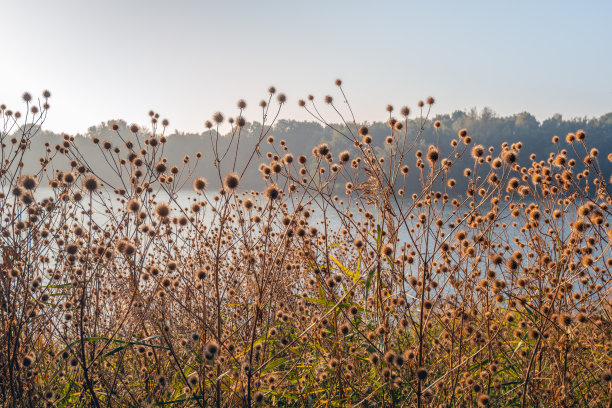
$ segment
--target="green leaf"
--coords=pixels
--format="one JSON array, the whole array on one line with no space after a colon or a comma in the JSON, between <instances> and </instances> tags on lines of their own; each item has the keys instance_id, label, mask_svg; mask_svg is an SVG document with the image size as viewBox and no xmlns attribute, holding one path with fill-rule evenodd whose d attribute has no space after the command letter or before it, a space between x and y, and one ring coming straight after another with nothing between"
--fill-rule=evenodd
<instances>
[{"instance_id":1,"label":"green leaf","mask_svg":"<svg viewBox=\"0 0 612 408\"><path fill-rule=\"evenodd\" d=\"M88 337L82 339L83 342L93 342L103 340L109 340L108 338L104 337ZM59 352L61 353L64 351L81 342L81 339L78 339L66 345L66 347L62 350Z\"/></svg>"},{"instance_id":2,"label":"green leaf","mask_svg":"<svg viewBox=\"0 0 612 408\"><path fill-rule=\"evenodd\" d=\"M76 287L71 283L69 283L67 284L49 285L48 288L52 288L56 289L61 288L71 288Z\"/></svg>"},{"instance_id":3,"label":"green leaf","mask_svg":"<svg viewBox=\"0 0 612 408\"><path fill-rule=\"evenodd\" d=\"M192 397L187 397L170 401L164 402L159 402L154 405L159 406L161 406L174 404L182 402L193 401L197 400L201 400L204 398L201 396L194 396Z\"/></svg>"},{"instance_id":4,"label":"green leaf","mask_svg":"<svg viewBox=\"0 0 612 408\"><path fill-rule=\"evenodd\" d=\"M267 372L272 370L284 363L287 359L287 357L282 357L273 361L266 366L263 370L263 372Z\"/></svg>"},{"instance_id":5,"label":"green leaf","mask_svg":"<svg viewBox=\"0 0 612 408\"><path fill-rule=\"evenodd\" d=\"M340 269L343 272L350 278L353 280L353 284L357 281L358 277L355 273L352 272L338 261L336 258L331 255L329 255L330 257L334 262Z\"/></svg>"},{"instance_id":6,"label":"green leaf","mask_svg":"<svg viewBox=\"0 0 612 408\"><path fill-rule=\"evenodd\" d=\"M365 290L365 300L364 309L367 310L367 301L369 293L370 288L375 271L375 269L372 269L368 274Z\"/></svg>"},{"instance_id":7,"label":"green leaf","mask_svg":"<svg viewBox=\"0 0 612 408\"><path fill-rule=\"evenodd\" d=\"M318 286L320 298L322 300L327 300L321 284L319 281Z\"/></svg>"},{"instance_id":8,"label":"green leaf","mask_svg":"<svg viewBox=\"0 0 612 408\"><path fill-rule=\"evenodd\" d=\"M103 359L115 354L120 351L128 347L128 345L124 345L116 348L105 354L101 357Z\"/></svg>"},{"instance_id":9,"label":"green leaf","mask_svg":"<svg viewBox=\"0 0 612 408\"><path fill-rule=\"evenodd\" d=\"M363 248L362 247L359 251L359 255L356 272L355 272L358 277L360 276L361 268L362 252Z\"/></svg>"}]
</instances>

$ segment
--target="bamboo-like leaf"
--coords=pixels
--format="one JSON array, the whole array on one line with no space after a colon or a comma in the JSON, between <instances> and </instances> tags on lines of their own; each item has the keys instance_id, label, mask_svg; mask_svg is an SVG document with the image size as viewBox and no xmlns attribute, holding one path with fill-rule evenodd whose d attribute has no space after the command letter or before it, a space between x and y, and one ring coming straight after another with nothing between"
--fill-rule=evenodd
<instances>
[{"instance_id":1,"label":"bamboo-like leaf","mask_svg":"<svg viewBox=\"0 0 612 408\"><path fill-rule=\"evenodd\" d=\"M375 269L372 269L368 274L367 280L366 281L365 294L364 303L365 301L364 308L366 311L367 309L367 301L369 293L370 288L375 271Z\"/></svg>"},{"instance_id":2,"label":"bamboo-like leaf","mask_svg":"<svg viewBox=\"0 0 612 408\"><path fill-rule=\"evenodd\" d=\"M263 372L267 372L271 371L282 364L287 361L287 357L282 357L275 360L274 360L264 367Z\"/></svg>"},{"instance_id":3,"label":"bamboo-like leaf","mask_svg":"<svg viewBox=\"0 0 612 408\"><path fill-rule=\"evenodd\" d=\"M355 273L352 272L338 261L334 256L330 255L330 257L334 262L340 269L343 272L350 278L353 280L353 284L357 281L358 277Z\"/></svg>"}]
</instances>

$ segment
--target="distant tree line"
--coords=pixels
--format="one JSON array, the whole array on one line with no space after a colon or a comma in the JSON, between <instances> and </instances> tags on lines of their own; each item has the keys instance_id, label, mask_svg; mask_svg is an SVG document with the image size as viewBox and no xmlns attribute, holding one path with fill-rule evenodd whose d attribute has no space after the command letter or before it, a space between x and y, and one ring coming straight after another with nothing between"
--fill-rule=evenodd
<instances>
[{"instance_id":1,"label":"distant tree line","mask_svg":"<svg viewBox=\"0 0 612 408\"><path fill-rule=\"evenodd\" d=\"M597 118L581 118L565 119L558 113L540 123L532 114L526 112L504 117L498 116L490 109L486 108L479 113L474 109L467 111L458 111L429 118L425 124L417 143L417 148L425 152L428 146L439 140L440 150L443 157L451 150L450 145L451 140L457 138L458 130L466 128L472 138L472 144L482 144L485 148L494 147L493 155L500 152L502 143L522 142L523 148L519 156L519 164L528 165L530 154L535 154L538 160L547 161L549 152L557 150L552 143L552 136L559 136L559 149L568 149L568 158L574 157L581 163L585 151L577 148L578 156L565 140L567 134L582 129L587 133L588 145L605 153L612 144L612 112ZM301 153L309 155L313 147L321 143L327 143L334 157L343 150L354 150L353 144L340 133L350 133L343 124L333 125L334 129L316 122L288 120L278 120L268 134L274 137L274 144L262 143L260 153L254 159L267 163L266 153L275 151L283 154L278 144L282 139L293 154ZM199 133L188 133L175 131L168 135L168 140L163 149L169 164L181 164L185 156L189 154L191 163L195 163L195 152L202 152L202 157L192 175L206 177L211 188L220 188L218 172L211 160L211 139L207 129ZM85 134L76 134L73 144L78 148L92 168L108 169L107 164L99 161L103 159L99 152L100 146L91 142L95 139L112 142L113 148L118 147L125 154L125 146L117 133L126 135L129 131L129 124L122 120L110 120L89 128ZM38 158L44 154L43 142L47 142L52 151L63 142L63 135L40 128L25 161L25 167L38 168ZM251 156L253 143L261 134L261 123L249 122L242 130L237 163L242 163ZM391 133L388 124L383 122L357 124L367 126L373 139L372 145L380 154L386 149L385 138ZM260 174L252 172L244 175L241 185L251 189L263 188L264 183ZM405 125L409 140L414 140L422 124L422 118L408 118ZM454 166L452 177L456 178L458 191L464 186L462 172L464 166ZM604 157L599 157L602 173L608 178L612 170L611 163ZM414 156L407 158L406 162L411 168L410 178L418 177L414 164ZM65 170L68 163L54 163L54 168ZM473 164L468 149L465 159L466 166ZM227 144L236 142L236 138L220 138ZM440 122L437 137L433 124L436 120ZM112 130L113 123L119 126L118 132ZM224 124L220 129L229 129L229 124ZM143 141L147 131L143 128L142 135ZM222 174L232 169L220 169ZM341 184L338 189L339 194L343 191ZM227 145L218 147L224 149Z\"/></svg>"}]
</instances>

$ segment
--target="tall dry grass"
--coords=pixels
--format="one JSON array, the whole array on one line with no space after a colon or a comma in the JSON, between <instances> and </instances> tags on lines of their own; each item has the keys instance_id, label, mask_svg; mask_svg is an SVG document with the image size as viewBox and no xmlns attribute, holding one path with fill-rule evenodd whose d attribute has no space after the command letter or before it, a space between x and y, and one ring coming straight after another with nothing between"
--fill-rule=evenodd
<instances>
[{"instance_id":1,"label":"tall dry grass","mask_svg":"<svg viewBox=\"0 0 612 408\"><path fill-rule=\"evenodd\" d=\"M549 158L529 157L529 145L480 146L464 128L454 140L422 140L422 130L440 124L429 119L433 98L416 105L421 131L408 135L405 124L411 110L389 107L389 132L384 149L374 148L367 128L356 121L338 80L339 102L328 96L323 101L337 116L328 118L312 96L298 104L346 140L346 151L334 152L324 143L307 152L293 152L283 140L274 140L273 125L287 98L272 88L260 107L263 122L257 141L242 138L246 103L240 100L236 117L228 119L218 112L208 124L209 144L181 163L169 163L163 156L168 122L152 111L147 132L133 124L130 134L117 133L123 145L92 139L109 166L94 170L67 134L62 145L48 147L36 174L22 174L23 160L48 112L48 91L38 101L25 93L25 113L20 115L2 106L0 201L2 261L0 265L0 401L3 406L165 406L234 407L515 406L526 407L611 406L612 333L610 279L610 177L600 172L599 160L608 153L588 149L588 136L582 131L552 140ZM458 192L448 170L467 161L468 190ZM268 186L262 191L251 191L240 182L246 172L260 171ZM210 182L197 176L197 166L216 166L218 179ZM251 160L237 161L239 144L252 143ZM188 206L176 194L195 178Z\"/></svg>"}]
</instances>

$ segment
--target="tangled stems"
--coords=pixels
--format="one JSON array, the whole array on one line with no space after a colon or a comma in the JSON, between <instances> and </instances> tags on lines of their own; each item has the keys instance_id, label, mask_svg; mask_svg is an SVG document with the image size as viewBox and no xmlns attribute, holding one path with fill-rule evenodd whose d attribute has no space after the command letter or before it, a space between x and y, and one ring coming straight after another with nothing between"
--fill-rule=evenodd
<instances>
[{"instance_id":1,"label":"tangled stems","mask_svg":"<svg viewBox=\"0 0 612 408\"><path fill-rule=\"evenodd\" d=\"M430 117L434 98L417 103L419 116L409 119L410 109L387 107L389 135L381 140L356 121L340 80L340 108L329 95L324 108L311 97L299 103L314 119L333 130L338 139L293 152L285 140L275 140L275 123L287 98L272 88L260 106L262 123L246 123L247 102L239 101L235 119L218 113L207 124L201 152L185 156L181 163L170 163L165 154L168 139L181 136L165 134L169 122L151 111L149 128L112 126L113 138L88 140L106 165L93 166L83 142L66 134L57 146L46 145L37 171L24 170L46 114L48 94L32 111L32 96L26 102L28 115L17 115L3 107L1 191L0 338L0 398L16 406L322 406L604 406L610 403L611 369L609 174L602 174L602 152L588 148L587 134L580 130L552 141L550 156L540 161L519 142L484 147L464 128L450 140L442 136L440 122ZM215 168L215 180L202 178L198 165ZM262 175L259 187L246 180L257 170Z\"/></svg>"}]
</instances>

